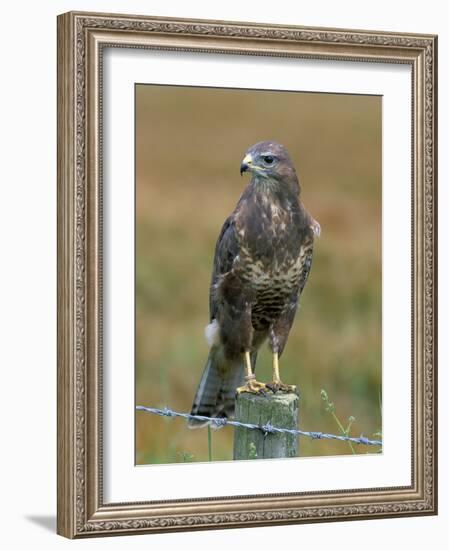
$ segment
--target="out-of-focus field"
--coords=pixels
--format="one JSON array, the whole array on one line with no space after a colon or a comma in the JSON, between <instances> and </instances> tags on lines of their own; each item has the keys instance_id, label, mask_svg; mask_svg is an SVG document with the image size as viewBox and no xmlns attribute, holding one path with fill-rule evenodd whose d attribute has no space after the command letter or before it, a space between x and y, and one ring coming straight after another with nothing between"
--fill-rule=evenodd
<instances>
[{"instance_id":1,"label":"out-of-focus field","mask_svg":"<svg viewBox=\"0 0 449 550\"><path fill-rule=\"evenodd\" d=\"M356 417L351 433L370 437L381 429L381 97L257 91L138 85L136 93L136 403L188 412L208 354L203 328L209 322L208 295L214 246L224 220L231 212L249 178L239 176L240 163L247 148L259 140L274 139L287 146L302 183L302 199L312 215L321 223L322 233L316 244L312 269L281 364L281 376L285 382L298 385L301 393L300 427L305 430L339 433L333 417L325 410L319 392L324 388L335 405L337 414L345 425L349 416ZM208 461L207 429L189 430L182 419L168 419L136 412L136 464ZM300 456L338 455L351 453L347 443L300 439ZM213 459L232 460L232 427L213 432ZM257 379L271 380L271 356L265 348L257 363ZM367 447L358 447L356 452L367 453Z\"/></svg>"}]
</instances>

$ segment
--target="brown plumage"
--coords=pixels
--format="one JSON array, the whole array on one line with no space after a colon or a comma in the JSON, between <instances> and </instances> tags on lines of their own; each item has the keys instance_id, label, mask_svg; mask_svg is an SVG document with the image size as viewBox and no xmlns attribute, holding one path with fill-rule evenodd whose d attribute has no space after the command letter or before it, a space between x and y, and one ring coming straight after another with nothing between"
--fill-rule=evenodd
<instances>
[{"instance_id":1,"label":"brown plumage","mask_svg":"<svg viewBox=\"0 0 449 550\"><path fill-rule=\"evenodd\" d=\"M256 143L249 149L241 165L241 173L248 171L252 173L251 181L244 191L234 211L224 223L216 245L210 292L210 323L206 329L210 352L192 407L192 413L209 417L233 417L236 391L264 392L269 391L294 391L294 387L282 383L279 377L278 358L283 352L295 316L299 297L308 278L312 260L314 235L319 233L319 225L308 213L299 198L300 189L296 172L287 152L281 144L271 141ZM256 381L253 373L259 347L267 338L273 355L273 381L268 385ZM206 423L192 420L189 427L197 427Z\"/></svg>"}]
</instances>

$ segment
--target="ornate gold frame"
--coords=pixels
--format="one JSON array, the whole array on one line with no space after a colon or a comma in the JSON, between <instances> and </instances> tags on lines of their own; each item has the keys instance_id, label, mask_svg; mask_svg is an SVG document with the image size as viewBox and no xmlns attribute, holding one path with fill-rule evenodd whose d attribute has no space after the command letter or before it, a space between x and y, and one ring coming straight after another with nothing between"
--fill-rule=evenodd
<instances>
[{"instance_id":1,"label":"ornate gold frame","mask_svg":"<svg viewBox=\"0 0 449 550\"><path fill-rule=\"evenodd\" d=\"M58 522L58 534L73 538L97 535L270 525L318 521L435 514L437 510L436 373L436 272L437 247L436 224L436 69L437 36L239 23L71 12L58 17ZM261 496L227 497L164 502L104 504L102 496L102 328L101 307L102 285L102 191L101 125L102 51L105 46L262 55L410 64L412 68L413 179L412 222L412 370L412 485L405 487Z\"/></svg>"}]
</instances>

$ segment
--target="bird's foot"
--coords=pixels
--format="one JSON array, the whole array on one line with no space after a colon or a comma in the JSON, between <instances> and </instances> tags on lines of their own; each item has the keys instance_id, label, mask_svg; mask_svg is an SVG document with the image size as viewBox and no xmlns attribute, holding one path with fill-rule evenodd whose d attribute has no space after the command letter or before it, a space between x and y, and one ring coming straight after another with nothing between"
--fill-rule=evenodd
<instances>
[{"instance_id":1,"label":"bird's foot","mask_svg":"<svg viewBox=\"0 0 449 550\"><path fill-rule=\"evenodd\" d=\"M254 378L249 378L243 386L237 388L236 392L238 394L246 392L255 394L264 395L267 393L267 385L264 383L258 381Z\"/></svg>"},{"instance_id":2,"label":"bird's foot","mask_svg":"<svg viewBox=\"0 0 449 550\"><path fill-rule=\"evenodd\" d=\"M274 393L276 393L279 391L287 393L297 393L297 388L295 385L291 385L285 384L280 380L272 380L272 381L266 384L266 387Z\"/></svg>"}]
</instances>

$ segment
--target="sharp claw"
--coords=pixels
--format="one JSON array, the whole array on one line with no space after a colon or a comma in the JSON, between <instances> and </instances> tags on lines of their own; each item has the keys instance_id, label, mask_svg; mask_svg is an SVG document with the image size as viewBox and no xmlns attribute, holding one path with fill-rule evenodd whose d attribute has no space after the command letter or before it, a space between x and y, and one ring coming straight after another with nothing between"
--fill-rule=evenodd
<instances>
[{"instance_id":1,"label":"sharp claw","mask_svg":"<svg viewBox=\"0 0 449 550\"><path fill-rule=\"evenodd\" d=\"M240 393L247 392L259 395L263 395L266 396L266 385L253 380L247 382L247 384L236 389L237 393Z\"/></svg>"},{"instance_id":2,"label":"sharp claw","mask_svg":"<svg viewBox=\"0 0 449 550\"><path fill-rule=\"evenodd\" d=\"M287 393L296 392L296 386L284 384L285 383L272 381L271 383L267 383L266 386L267 387L274 393L276 393L280 391L287 392Z\"/></svg>"}]
</instances>

